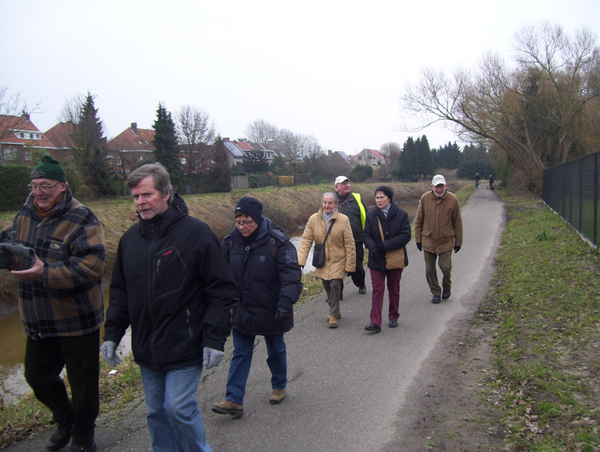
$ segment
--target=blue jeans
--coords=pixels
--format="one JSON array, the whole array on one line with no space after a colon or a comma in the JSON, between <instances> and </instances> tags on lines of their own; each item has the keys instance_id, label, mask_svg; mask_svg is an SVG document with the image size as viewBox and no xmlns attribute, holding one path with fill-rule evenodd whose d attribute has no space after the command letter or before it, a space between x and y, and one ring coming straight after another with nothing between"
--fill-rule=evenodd
<instances>
[{"instance_id":1,"label":"blue jeans","mask_svg":"<svg viewBox=\"0 0 600 452\"><path fill-rule=\"evenodd\" d=\"M247 381L251 365L254 348L255 335L242 335L234 329L233 337L234 350L228 376L226 400L242 405ZM284 333L264 336L267 347L268 357L266 360L272 375L271 381L272 389L282 389L286 388L287 382L287 360L286 345L284 341Z\"/></svg>"},{"instance_id":2,"label":"blue jeans","mask_svg":"<svg viewBox=\"0 0 600 452\"><path fill-rule=\"evenodd\" d=\"M175 452L179 451L188 452L212 452L206 438L206 434L202 416L195 398L203 366L197 365L161 371L140 366L148 411L147 420L154 452Z\"/></svg>"}]
</instances>

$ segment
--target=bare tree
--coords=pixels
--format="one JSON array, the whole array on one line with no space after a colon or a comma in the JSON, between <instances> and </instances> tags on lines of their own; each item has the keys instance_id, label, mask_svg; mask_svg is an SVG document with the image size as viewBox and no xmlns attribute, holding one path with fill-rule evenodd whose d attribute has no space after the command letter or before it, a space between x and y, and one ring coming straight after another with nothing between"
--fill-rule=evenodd
<instances>
[{"instance_id":1,"label":"bare tree","mask_svg":"<svg viewBox=\"0 0 600 452\"><path fill-rule=\"evenodd\" d=\"M81 110L86 100L86 96L80 94L76 95L66 99L62 109L58 115L56 119L59 123L60 122L75 124L79 121Z\"/></svg>"},{"instance_id":2,"label":"bare tree","mask_svg":"<svg viewBox=\"0 0 600 452\"><path fill-rule=\"evenodd\" d=\"M176 124L179 140L185 159L184 170L188 176L200 174L208 172L211 166L213 152L211 147L217 135L214 126L211 122L208 114L189 105L185 105L176 115Z\"/></svg>"},{"instance_id":3,"label":"bare tree","mask_svg":"<svg viewBox=\"0 0 600 452\"><path fill-rule=\"evenodd\" d=\"M542 170L550 165L566 161L571 156L584 154L594 149L589 145L599 137L598 101L600 94L600 50L594 45L595 39L586 29L578 33L574 40L565 36L561 28L546 23L539 28L527 27L516 33L514 49L517 67L511 71L505 62L496 55L488 54L482 60L479 73L458 70L451 79L441 72L426 69L418 86L407 88L402 98L405 109L423 124L418 131L437 121L444 121L465 140L482 143L505 154L512 165L526 176L528 188L535 193L540 189Z\"/></svg>"},{"instance_id":4,"label":"bare tree","mask_svg":"<svg viewBox=\"0 0 600 452\"><path fill-rule=\"evenodd\" d=\"M279 129L275 126L261 119L259 119L254 121L247 126L245 130L246 135L250 141L261 143L265 143L271 140L276 141L279 134Z\"/></svg>"},{"instance_id":5,"label":"bare tree","mask_svg":"<svg viewBox=\"0 0 600 452\"><path fill-rule=\"evenodd\" d=\"M40 112L40 104L38 103L31 107L29 107L26 101L22 100L20 94L10 94L8 88L5 86L0 86L0 141L12 133L12 129L25 118L28 119L30 114Z\"/></svg>"}]
</instances>

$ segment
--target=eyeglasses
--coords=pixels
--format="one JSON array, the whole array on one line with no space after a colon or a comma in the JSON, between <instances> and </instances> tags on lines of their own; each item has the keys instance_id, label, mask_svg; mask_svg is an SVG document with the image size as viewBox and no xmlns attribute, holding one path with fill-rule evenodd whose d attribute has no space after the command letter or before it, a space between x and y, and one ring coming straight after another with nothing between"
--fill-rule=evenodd
<instances>
[{"instance_id":1,"label":"eyeglasses","mask_svg":"<svg viewBox=\"0 0 600 452\"><path fill-rule=\"evenodd\" d=\"M59 184L61 182L58 182L53 185L46 185L28 184L27 187L33 192L34 192L39 189L42 193L48 192L50 190Z\"/></svg>"},{"instance_id":2,"label":"eyeglasses","mask_svg":"<svg viewBox=\"0 0 600 452\"><path fill-rule=\"evenodd\" d=\"M248 220L246 221L237 222L237 221L234 222L237 227L246 227L254 223L254 221L252 220Z\"/></svg>"}]
</instances>

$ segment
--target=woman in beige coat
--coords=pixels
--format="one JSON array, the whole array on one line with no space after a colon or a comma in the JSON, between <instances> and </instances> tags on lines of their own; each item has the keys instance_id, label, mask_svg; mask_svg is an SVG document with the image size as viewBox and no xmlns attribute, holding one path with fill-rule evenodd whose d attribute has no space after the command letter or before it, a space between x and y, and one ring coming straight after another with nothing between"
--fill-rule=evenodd
<instances>
[{"instance_id":1,"label":"woman in beige coat","mask_svg":"<svg viewBox=\"0 0 600 452\"><path fill-rule=\"evenodd\" d=\"M355 272L355 246L349 219L346 215L337 212L338 203L336 194L329 192L323 195L322 208L310 217L301 240L298 252L298 262L301 267L305 265L312 244L325 244L325 266L315 269L315 275L323 280L323 285L327 295L327 300L330 306L328 320L329 328L336 328L341 317L339 306L343 280L347 272ZM331 231L325 243L325 236L331 225Z\"/></svg>"}]
</instances>

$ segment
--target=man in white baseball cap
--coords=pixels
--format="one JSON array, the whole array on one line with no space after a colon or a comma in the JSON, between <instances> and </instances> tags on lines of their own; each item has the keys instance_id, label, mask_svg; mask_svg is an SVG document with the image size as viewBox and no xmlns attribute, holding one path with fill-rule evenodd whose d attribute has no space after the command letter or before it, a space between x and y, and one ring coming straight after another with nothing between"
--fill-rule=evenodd
<instances>
[{"instance_id":1,"label":"man in white baseball cap","mask_svg":"<svg viewBox=\"0 0 600 452\"><path fill-rule=\"evenodd\" d=\"M365 294L367 289L365 283L365 273L363 265L364 253L362 235L365 225L367 208L362 199L360 194L351 192L350 181L346 176L341 175L335 178L335 185L338 201L338 211L349 218L355 243L356 263L355 271L350 273L353 284L357 287L360 294ZM342 292L343 290L343 280L342 282Z\"/></svg>"},{"instance_id":2,"label":"man in white baseball cap","mask_svg":"<svg viewBox=\"0 0 600 452\"><path fill-rule=\"evenodd\" d=\"M456 253L460 250L463 240L463 232L462 221L459 203L455 195L448 191L445 176L438 174L432 178L431 190L421 197L415 221L415 235L416 245L419 250L424 252L426 267L426 279L432 294L432 303L440 303L441 299L447 300L451 295L451 274L452 264L451 260L452 250ZM439 266L443 274L442 286L439 285L436 267L435 266L439 255Z\"/></svg>"}]
</instances>

